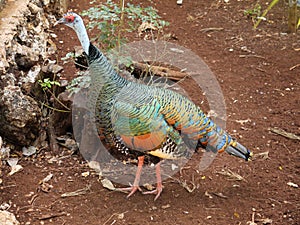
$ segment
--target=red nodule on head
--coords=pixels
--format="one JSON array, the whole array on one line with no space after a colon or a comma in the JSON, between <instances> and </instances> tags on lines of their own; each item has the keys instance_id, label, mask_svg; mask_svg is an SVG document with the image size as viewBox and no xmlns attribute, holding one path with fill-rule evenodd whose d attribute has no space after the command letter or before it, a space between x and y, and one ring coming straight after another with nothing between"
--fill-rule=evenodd
<instances>
[{"instance_id":1,"label":"red nodule on head","mask_svg":"<svg viewBox=\"0 0 300 225\"><path fill-rule=\"evenodd\" d=\"M64 15L64 17L68 23L72 23L74 21L75 17L75 16L70 13L68 13Z\"/></svg>"}]
</instances>

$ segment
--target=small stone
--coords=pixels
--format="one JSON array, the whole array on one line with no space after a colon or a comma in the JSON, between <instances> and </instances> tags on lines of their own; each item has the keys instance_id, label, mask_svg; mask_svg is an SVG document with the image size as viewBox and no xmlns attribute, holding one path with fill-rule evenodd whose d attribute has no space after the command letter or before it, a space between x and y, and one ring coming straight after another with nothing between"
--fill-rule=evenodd
<instances>
[{"instance_id":1,"label":"small stone","mask_svg":"<svg viewBox=\"0 0 300 225\"><path fill-rule=\"evenodd\" d=\"M53 38L57 38L57 35L53 33L50 33L50 36Z\"/></svg>"},{"instance_id":2,"label":"small stone","mask_svg":"<svg viewBox=\"0 0 300 225\"><path fill-rule=\"evenodd\" d=\"M22 152L24 156L30 156L36 153L37 152L37 148L33 146L31 146L27 148L25 147L22 148Z\"/></svg>"},{"instance_id":3,"label":"small stone","mask_svg":"<svg viewBox=\"0 0 300 225\"><path fill-rule=\"evenodd\" d=\"M292 182L288 182L287 185L289 185L289 186L294 188L298 188L300 186L297 184Z\"/></svg>"},{"instance_id":4,"label":"small stone","mask_svg":"<svg viewBox=\"0 0 300 225\"><path fill-rule=\"evenodd\" d=\"M184 0L177 0L177 4L180 5L182 5L183 1Z\"/></svg>"},{"instance_id":5,"label":"small stone","mask_svg":"<svg viewBox=\"0 0 300 225\"><path fill-rule=\"evenodd\" d=\"M124 213L120 213L119 215L118 213L118 217L117 215L118 219L124 219Z\"/></svg>"},{"instance_id":6,"label":"small stone","mask_svg":"<svg viewBox=\"0 0 300 225\"><path fill-rule=\"evenodd\" d=\"M90 172L88 171L81 173L81 176L86 177L90 175Z\"/></svg>"},{"instance_id":7,"label":"small stone","mask_svg":"<svg viewBox=\"0 0 300 225\"><path fill-rule=\"evenodd\" d=\"M171 207L170 204L165 205L161 206L162 209L166 209Z\"/></svg>"}]
</instances>

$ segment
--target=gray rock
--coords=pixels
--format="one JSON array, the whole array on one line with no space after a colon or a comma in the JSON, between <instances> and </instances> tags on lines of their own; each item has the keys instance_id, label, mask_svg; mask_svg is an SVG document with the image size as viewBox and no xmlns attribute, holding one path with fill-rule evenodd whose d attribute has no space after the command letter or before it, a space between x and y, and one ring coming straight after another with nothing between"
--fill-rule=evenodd
<instances>
[{"instance_id":1,"label":"gray rock","mask_svg":"<svg viewBox=\"0 0 300 225\"><path fill-rule=\"evenodd\" d=\"M52 61L48 60L48 64L47 64L42 67L42 71L45 73L49 73L56 74L60 73L63 69L63 67L57 64L56 65L56 61Z\"/></svg>"},{"instance_id":2,"label":"gray rock","mask_svg":"<svg viewBox=\"0 0 300 225\"><path fill-rule=\"evenodd\" d=\"M27 146L31 144L38 136L40 131L40 123L41 111L36 101L30 97L23 94L19 87L10 85L4 88L0 93L0 135L6 139L10 142L17 145Z\"/></svg>"}]
</instances>

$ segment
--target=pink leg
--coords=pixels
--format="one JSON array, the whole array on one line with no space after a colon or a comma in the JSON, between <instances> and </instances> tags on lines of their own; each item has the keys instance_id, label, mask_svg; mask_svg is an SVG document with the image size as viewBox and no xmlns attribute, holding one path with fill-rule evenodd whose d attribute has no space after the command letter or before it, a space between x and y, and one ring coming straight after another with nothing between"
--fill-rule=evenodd
<instances>
[{"instance_id":1,"label":"pink leg","mask_svg":"<svg viewBox=\"0 0 300 225\"><path fill-rule=\"evenodd\" d=\"M134 194L137 190L141 191L140 187L139 186L140 178L142 170L142 167L144 163L144 156L140 156L139 158L138 156L138 167L136 173L134 182L132 186L131 187L123 188L118 188L115 190L122 191L129 191L131 192L127 195L127 199L128 198Z\"/></svg>"},{"instance_id":2,"label":"pink leg","mask_svg":"<svg viewBox=\"0 0 300 225\"><path fill-rule=\"evenodd\" d=\"M156 194L155 199L154 197L154 201L158 199L161 193L163 188L162 186L161 171L160 166L161 162L159 162L156 166L156 172L157 184L157 188L155 190L151 191L143 192L143 194Z\"/></svg>"}]
</instances>

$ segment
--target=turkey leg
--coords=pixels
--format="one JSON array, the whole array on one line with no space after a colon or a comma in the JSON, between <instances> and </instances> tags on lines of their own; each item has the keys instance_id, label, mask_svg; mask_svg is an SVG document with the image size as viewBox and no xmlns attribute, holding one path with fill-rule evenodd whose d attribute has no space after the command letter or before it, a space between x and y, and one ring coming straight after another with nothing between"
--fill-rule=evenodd
<instances>
[{"instance_id":1,"label":"turkey leg","mask_svg":"<svg viewBox=\"0 0 300 225\"><path fill-rule=\"evenodd\" d=\"M161 193L163 188L162 186L161 171L160 167L161 161L158 163L157 163L155 167L156 171L157 184L157 188L155 190L151 191L143 192L143 194L156 194L155 199L154 197L154 201L158 199Z\"/></svg>"},{"instance_id":2,"label":"turkey leg","mask_svg":"<svg viewBox=\"0 0 300 225\"><path fill-rule=\"evenodd\" d=\"M131 192L127 195L127 199L128 198L134 194L137 190L142 191L140 187L139 186L140 178L142 170L142 167L144 163L144 156L139 156L138 159L138 166L135 177L133 185L129 187L125 188L118 188L115 190L120 191L129 191Z\"/></svg>"}]
</instances>

